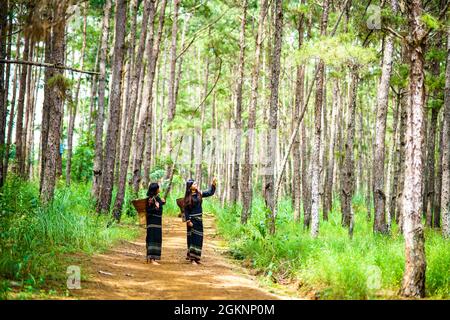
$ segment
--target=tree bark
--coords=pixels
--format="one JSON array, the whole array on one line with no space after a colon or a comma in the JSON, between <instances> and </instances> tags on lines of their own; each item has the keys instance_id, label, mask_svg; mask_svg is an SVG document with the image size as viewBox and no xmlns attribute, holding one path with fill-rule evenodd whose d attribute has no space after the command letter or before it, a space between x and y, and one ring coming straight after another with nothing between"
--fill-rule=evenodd
<instances>
[{"instance_id":1,"label":"tree bark","mask_svg":"<svg viewBox=\"0 0 450 320\"><path fill-rule=\"evenodd\" d=\"M256 116L258 97L258 90L260 70L261 51L263 39L264 27L264 23L267 12L268 0L260 0L260 8L258 22L258 29L255 44L255 54L252 72L251 101L250 101L247 131L247 137L244 148L244 163L242 167L241 183L242 199L242 204L243 206L241 216L241 221L244 225L248 220L251 214L251 207L253 191L251 180L253 168L254 137L254 130L256 122Z\"/></svg>"},{"instance_id":2,"label":"tree bark","mask_svg":"<svg viewBox=\"0 0 450 320\"><path fill-rule=\"evenodd\" d=\"M377 233L388 233L386 221L386 202L385 179L385 156L386 150L385 146L386 124L389 96L389 87L392 69L394 41L392 35L386 34L384 42L382 67L382 71L377 94L376 128L375 135L375 144L373 166L373 186L374 212L374 221L373 230ZM396 0L391 0L391 6L394 13L397 12L398 5Z\"/></svg>"},{"instance_id":3,"label":"tree bark","mask_svg":"<svg viewBox=\"0 0 450 320\"><path fill-rule=\"evenodd\" d=\"M172 33L170 53L170 60L169 64L170 66L169 75L168 98L168 118L167 120L169 124L174 118L176 111L175 91L176 71L177 46L178 19L180 0L173 0L173 4L174 8L172 26ZM169 141L169 145L171 148L171 141Z\"/></svg>"},{"instance_id":4,"label":"tree bark","mask_svg":"<svg viewBox=\"0 0 450 320\"><path fill-rule=\"evenodd\" d=\"M427 143L427 160L426 167L427 165L427 170L426 185L427 183L425 198L426 222L426 226L431 227L432 223L434 205L435 191L435 154L436 136L436 132L439 109L433 107L431 111L431 115Z\"/></svg>"},{"instance_id":5,"label":"tree bark","mask_svg":"<svg viewBox=\"0 0 450 320\"><path fill-rule=\"evenodd\" d=\"M322 118L323 98L324 76L325 68L324 61L320 60L317 67L316 84L315 116L314 121L315 125L313 149L312 156L311 193L311 233L312 237L317 237L319 232L319 211L320 201L319 197L320 187L320 161L321 139L321 124ZM320 28L320 36L325 36L328 22L329 4L329 0L325 0L323 3L323 10Z\"/></svg>"},{"instance_id":6,"label":"tree bark","mask_svg":"<svg viewBox=\"0 0 450 320\"><path fill-rule=\"evenodd\" d=\"M245 31L247 15L247 0L244 0L242 7L243 12L242 13L239 46L240 47L239 60L236 89L235 128L236 132L235 139L235 156L233 160L234 164L234 168L232 176L231 193L231 198L230 198L232 205L238 201L239 191L239 179L241 155L242 126L242 102L244 74L245 52Z\"/></svg>"},{"instance_id":7,"label":"tree bark","mask_svg":"<svg viewBox=\"0 0 450 320\"><path fill-rule=\"evenodd\" d=\"M24 110L26 89L28 69L26 66L22 66L19 81L19 90L17 110L15 143L16 145L16 164L15 171L19 176L23 176L25 162L24 155L23 128ZM28 60L30 43L29 37L25 35L24 40L24 47L22 56L24 60Z\"/></svg>"},{"instance_id":8,"label":"tree bark","mask_svg":"<svg viewBox=\"0 0 450 320\"><path fill-rule=\"evenodd\" d=\"M271 91L270 95L269 124L269 133L267 149L267 159L269 163L265 173L266 177L265 194L266 204L269 210L267 218L269 222L269 232L274 235L275 231L275 220L277 212L277 203L276 188L275 184L276 180L276 155L278 128L278 116L279 90L280 63L282 40L283 14L282 0L275 0L274 45L272 52L271 65L271 80L270 87Z\"/></svg>"},{"instance_id":9,"label":"tree bark","mask_svg":"<svg viewBox=\"0 0 450 320\"><path fill-rule=\"evenodd\" d=\"M445 76L444 110L443 121L442 154L442 180L441 203L441 217L442 233L445 238L450 238L450 31L447 31L447 60Z\"/></svg>"},{"instance_id":10,"label":"tree bark","mask_svg":"<svg viewBox=\"0 0 450 320\"><path fill-rule=\"evenodd\" d=\"M294 221L300 221L301 201L302 196L301 193L301 165L300 142L300 134L298 131L295 136L293 147L293 189ZM294 109L293 124L293 131L300 118L301 108L303 108L304 102L304 81L305 67L304 64L297 66L296 76ZM298 51L302 47L304 35L304 14L300 14L298 18L297 28L298 38ZM303 0L301 4L305 4Z\"/></svg>"},{"instance_id":11,"label":"tree bark","mask_svg":"<svg viewBox=\"0 0 450 320\"><path fill-rule=\"evenodd\" d=\"M5 156L5 144L7 108L7 88L9 84L7 77L5 79L5 65L0 62L0 187L2 187L4 183L4 172L3 167L4 163L3 160ZM7 19L9 7L8 1L6 4L2 4L0 8L0 59L6 58L7 52L8 19Z\"/></svg>"},{"instance_id":12,"label":"tree bark","mask_svg":"<svg viewBox=\"0 0 450 320\"><path fill-rule=\"evenodd\" d=\"M138 90L139 82L143 68L143 59L149 26L153 26L155 14L155 4L156 0L144 0L144 9L142 21L142 25L138 49L134 65L134 69L131 79L131 88L129 108L124 116L127 117L126 122L126 129L124 139L121 148L122 152L121 159L118 185L118 189L113 211L113 215L116 220L120 221L121 214L125 193L126 184L130 155L135 118L138 95Z\"/></svg>"},{"instance_id":13,"label":"tree bark","mask_svg":"<svg viewBox=\"0 0 450 320\"><path fill-rule=\"evenodd\" d=\"M159 56L160 46L165 19L164 19L167 0L162 0L160 11L158 31L154 47L153 44L153 32L151 31L149 35L147 53L146 52L148 67L146 78L146 86L143 93L144 112L137 131L135 144L136 146L136 158L134 159L133 178L133 191L138 192L140 183L142 178L141 171L142 166L145 142L152 139L153 121L153 108L152 104L153 100L153 86L158 58ZM148 144L146 151L145 149L147 162L151 156L151 146ZM145 173L145 179L148 179L148 173Z\"/></svg>"},{"instance_id":14,"label":"tree bark","mask_svg":"<svg viewBox=\"0 0 450 320\"><path fill-rule=\"evenodd\" d=\"M73 141L74 129L79 99L79 95L81 83L81 76L79 76L76 87L75 92L75 96L73 100L73 103L69 103L69 109L68 107L69 115L69 122L67 132L67 147L66 170L66 185L70 186L71 178L72 157L73 149ZM84 66L84 59L86 47L86 41L87 19L87 4L84 4L83 11L83 17L84 15L83 24L83 37L82 46L80 54L80 60L81 58L80 67L82 70Z\"/></svg>"},{"instance_id":15,"label":"tree bark","mask_svg":"<svg viewBox=\"0 0 450 320\"><path fill-rule=\"evenodd\" d=\"M127 0L116 0L115 25L115 34L114 53L112 67L112 83L109 101L109 113L105 147L105 156L102 169L102 180L100 193L100 197L97 208L97 212L108 212L111 201L114 176L114 169L116 150L116 142L118 138L118 133L120 122L119 111L120 113L122 79L122 75L125 46L126 18L127 18L126 5Z\"/></svg>"},{"instance_id":16,"label":"tree bark","mask_svg":"<svg viewBox=\"0 0 450 320\"><path fill-rule=\"evenodd\" d=\"M353 229L353 219L354 215L352 205L352 199L355 189L355 185L354 154L353 150L354 144L355 127L356 109L358 80L358 74L357 67L355 66L351 68L351 78L349 103L347 112L346 135L344 146L344 160L341 184L341 199L342 221L343 226L348 227L350 237L352 237Z\"/></svg>"},{"instance_id":17,"label":"tree bark","mask_svg":"<svg viewBox=\"0 0 450 320\"><path fill-rule=\"evenodd\" d=\"M403 200L403 227L405 242L405 270L402 284L401 295L408 297L425 297L425 273L426 267L423 228L421 221L422 198L421 189L423 177L423 162L424 116L425 84L424 63L424 42L426 37L423 23L421 17L423 11L420 0L410 0L406 2L408 16L409 36L408 43L410 68L409 85L409 104L407 112L406 148L405 161L405 176Z\"/></svg>"},{"instance_id":18,"label":"tree bark","mask_svg":"<svg viewBox=\"0 0 450 320\"><path fill-rule=\"evenodd\" d=\"M325 179L324 188L324 192L323 209L324 219L328 216L332 209L333 191L333 181L334 173L335 157L335 153L337 130L338 122L337 117L340 111L340 101L339 103L340 95L340 91L339 86L337 81L335 81L333 87L333 99L331 128L329 148L329 155Z\"/></svg>"},{"instance_id":19,"label":"tree bark","mask_svg":"<svg viewBox=\"0 0 450 320\"><path fill-rule=\"evenodd\" d=\"M53 200L56 181L58 155L60 152L61 128L65 90L63 70L59 69L54 69L51 74L51 78L45 83L45 87L48 91L48 104L43 107L48 109L48 133L45 150L45 154L43 154L44 162L42 176L41 199L45 204ZM65 40L65 29L66 25L65 16L67 7L67 3L64 2L57 5L54 9L53 17L59 17L52 28L51 45L52 43L51 54L52 63L59 64L63 64L65 56L64 46Z\"/></svg>"},{"instance_id":20,"label":"tree bark","mask_svg":"<svg viewBox=\"0 0 450 320\"><path fill-rule=\"evenodd\" d=\"M97 200L99 200L102 175L103 153L103 134L104 118L105 102L106 80L106 71L108 51L108 44L110 20L112 3L112 0L106 0L103 11L102 28L99 68L100 76L99 74L98 93L98 104L95 122L95 150L93 170L93 182L92 193Z\"/></svg>"}]
</instances>

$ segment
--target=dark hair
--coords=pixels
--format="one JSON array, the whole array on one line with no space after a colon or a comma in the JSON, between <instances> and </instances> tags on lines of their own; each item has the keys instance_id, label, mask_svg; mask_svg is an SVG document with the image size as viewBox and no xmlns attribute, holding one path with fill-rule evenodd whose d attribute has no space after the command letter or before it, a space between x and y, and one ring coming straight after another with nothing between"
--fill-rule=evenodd
<instances>
[{"instance_id":1,"label":"dark hair","mask_svg":"<svg viewBox=\"0 0 450 320\"><path fill-rule=\"evenodd\" d=\"M147 194L148 197L152 197L156 196L158 191L159 187L158 183L150 183Z\"/></svg>"},{"instance_id":2,"label":"dark hair","mask_svg":"<svg viewBox=\"0 0 450 320\"><path fill-rule=\"evenodd\" d=\"M194 180L193 179L189 179L186 183L186 187L184 199L184 203L185 207L191 208L193 205L193 196L191 190L192 185L194 184ZM202 200L201 192L198 192L198 199L200 202L201 204Z\"/></svg>"}]
</instances>

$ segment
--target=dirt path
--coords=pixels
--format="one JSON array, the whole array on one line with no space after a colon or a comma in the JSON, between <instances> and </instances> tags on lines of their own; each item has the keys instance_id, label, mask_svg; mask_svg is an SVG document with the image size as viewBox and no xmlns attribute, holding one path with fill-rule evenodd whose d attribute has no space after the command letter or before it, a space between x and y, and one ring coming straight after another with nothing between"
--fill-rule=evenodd
<instances>
[{"instance_id":1,"label":"dirt path","mask_svg":"<svg viewBox=\"0 0 450 320\"><path fill-rule=\"evenodd\" d=\"M262 288L255 277L248 274L247 270L241 267L235 262L226 257L222 253L225 249L222 242L216 235L213 217L204 217L204 229L205 237L201 265L195 267L185 260L186 248L186 235L185 224L181 222L180 218L172 217L163 217L163 243L161 264L157 266L145 263L145 229L135 242L126 241L106 253L94 255L86 262L82 272L88 274L86 281L81 281L82 290L72 290L71 296L80 299L196 299L256 299L292 299L293 295L270 293L267 288Z\"/></svg>"}]
</instances>

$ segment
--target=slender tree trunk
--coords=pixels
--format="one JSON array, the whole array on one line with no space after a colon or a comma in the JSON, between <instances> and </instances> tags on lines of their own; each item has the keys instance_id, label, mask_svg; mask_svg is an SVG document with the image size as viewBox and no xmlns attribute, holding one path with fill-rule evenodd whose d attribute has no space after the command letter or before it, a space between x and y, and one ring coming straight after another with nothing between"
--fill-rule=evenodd
<instances>
[{"instance_id":1,"label":"slender tree trunk","mask_svg":"<svg viewBox=\"0 0 450 320\"><path fill-rule=\"evenodd\" d=\"M250 216L253 191L251 182L253 165L253 156L255 140L255 132L254 132L256 121L256 116L258 96L258 89L260 69L261 51L263 39L265 17L267 13L268 0L260 0L260 8L258 22L258 29L255 44L255 58L252 71L252 82L251 97L249 109L249 115L247 133L247 138L245 143L244 158L244 163L242 167L242 183L241 181L242 189L242 202L243 206L241 216L241 221L244 225Z\"/></svg>"},{"instance_id":2,"label":"slender tree trunk","mask_svg":"<svg viewBox=\"0 0 450 320\"><path fill-rule=\"evenodd\" d=\"M242 97L244 76L245 44L245 31L247 15L247 0L244 0L242 7L243 12L242 12L240 37L239 44L240 49L239 60L236 89L235 128L236 133L235 138L235 156L233 160L234 164L234 169L232 177L231 192L231 203L236 203L239 195L239 178L241 155L242 126Z\"/></svg>"},{"instance_id":3,"label":"slender tree trunk","mask_svg":"<svg viewBox=\"0 0 450 320\"><path fill-rule=\"evenodd\" d=\"M121 100L122 74L125 46L126 18L127 18L126 5L127 0L116 0L115 25L115 34L114 53L112 67L112 85L109 100L109 111L108 124L105 147L105 156L102 169L102 181L100 193L100 197L97 208L97 212L104 212L109 210L111 201L114 176L114 169L116 150L116 142L118 138L118 133L120 122L119 112L120 108Z\"/></svg>"},{"instance_id":4,"label":"slender tree trunk","mask_svg":"<svg viewBox=\"0 0 450 320\"><path fill-rule=\"evenodd\" d=\"M274 235L275 231L275 220L277 212L277 196L275 191L276 173L276 157L278 122L279 83L280 71L280 62L282 39L283 15L282 0L275 0L274 39L274 46L272 51L271 66L271 81L270 86L271 92L270 96L269 123L269 133L267 149L267 158L269 161L269 165L266 169L265 176L266 174L265 197L269 211L268 215L269 227L269 232Z\"/></svg>"},{"instance_id":5,"label":"slender tree trunk","mask_svg":"<svg viewBox=\"0 0 450 320\"><path fill-rule=\"evenodd\" d=\"M354 151L353 153L354 142L356 110L358 80L358 73L356 65L351 71L351 78L349 104L347 112L346 135L344 146L344 160L341 184L341 199L342 221L343 225L349 228L349 234L352 238L353 228L353 219L354 215L352 207L352 199L355 189Z\"/></svg>"},{"instance_id":6,"label":"slender tree trunk","mask_svg":"<svg viewBox=\"0 0 450 320\"><path fill-rule=\"evenodd\" d=\"M442 186L443 168L442 164L443 148L444 150L443 143L443 127L441 125L439 135L439 147L436 177L435 178L435 194L433 214L433 228L440 228L441 224L441 206Z\"/></svg>"},{"instance_id":7,"label":"slender tree trunk","mask_svg":"<svg viewBox=\"0 0 450 320\"><path fill-rule=\"evenodd\" d=\"M193 154L195 158L194 161L196 167L196 171L195 178L199 187L202 188L202 170L204 146L204 132L203 128L205 119L206 100L208 92L208 86L209 70L210 62L208 57L206 57L205 80L203 86L203 94L204 95L200 96L203 101L200 108L200 128L197 128L198 131L197 136L199 140L199 146L198 154ZM195 145L195 136L193 136L193 142Z\"/></svg>"},{"instance_id":8,"label":"slender tree trunk","mask_svg":"<svg viewBox=\"0 0 450 320\"><path fill-rule=\"evenodd\" d=\"M108 52L108 47L109 29L112 3L112 0L106 0L104 7L103 13L102 30L99 68L100 76L99 74L98 95L98 105L95 122L95 152L93 170L93 182L92 193L98 201L99 200L102 176L103 154L103 134L104 118L105 102L106 80L106 68Z\"/></svg>"},{"instance_id":9,"label":"slender tree trunk","mask_svg":"<svg viewBox=\"0 0 450 320\"><path fill-rule=\"evenodd\" d=\"M399 147L398 146L398 126L400 110L400 100L398 95L394 102L393 123L392 143L391 150L389 157L389 163L387 183L386 187L387 193L386 209L387 213L387 229L389 233L391 229L392 221L395 220L395 211L396 193L398 182L398 166L400 165L398 162Z\"/></svg>"},{"instance_id":10,"label":"slender tree trunk","mask_svg":"<svg viewBox=\"0 0 450 320\"><path fill-rule=\"evenodd\" d=\"M178 19L180 0L173 0L173 4L174 8L173 10L172 33L170 53L170 63L169 61L170 68L169 75L168 98L168 116L167 121L168 123L172 122L175 116L176 110L175 92L176 70L177 45ZM171 147L172 147L170 133L168 139L169 139L168 143L169 151Z\"/></svg>"},{"instance_id":11,"label":"slender tree trunk","mask_svg":"<svg viewBox=\"0 0 450 320\"><path fill-rule=\"evenodd\" d=\"M146 45L146 41L149 25L153 26L155 14L155 4L156 0L144 0L144 9L142 21L142 31L140 35L139 44L131 80L131 91L129 108L124 116L127 117L126 122L126 129L124 139L121 146L122 151L119 176L117 196L116 197L113 211L113 215L116 220L120 221L121 214L125 193L126 184L129 162L136 111L137 101L138 98L139 82L143 68L143 58Z\"/></svg>"},{"instance_id":12,"label":"slender tree trunk","mask_svg":"<svg viewBox=\"0 0 450 320\"><path fill-rule=\"evenodd\" d=\"M136 158L134 159L133 178L133 191L138 192L141 179L142 179L141 172L144 151L145 141L152 141L153 119L153 86L158 58L159 56L160 46L165 18L166 0L162 0L160 11L158 31L154 46L153 45L153 30L150 31L149 35L147 51L146 53L147 57L148 68L146 76L146 86L143 93L144 112L137 131L135 144L136 146ZM146 160L150 162L151 152L151 146L148 146L146 150ZM144 181L148 180L148 174L150 173L144 171Z\"/></svg>"},{"instance_id":13,"label":"slender tree trunk","mask_svg":"<svg viewBox=\"0 0 450 320\"><path fill-rule=\"evenodd\" d=\"M303 223L305 228L309 229L311 224L311 181L310 176L311 169L310 150L308 144L308 139L306 131L306 126L304 120L301 125L301 142L302 164L302 203L304 219Z\"/></svg>"},{"instance_id":14,"label":"slender tree trunk","mask_svg":"<svg viewBox=\"0 0 450 320\"><path fill-rule=\"evenodd\" d=\"M4 180L6 180L9 164L9 159L10 151L12 140L12 134L14 122L15 110L16 101L17 87L17 79L19 71L19 68L16 66L14 69L13 83L12 92L11 106L10 110L8 126L8 131L6 141L5 159L4 161L3 174ZM17 51L16 55L18 56L19 48L19 39L16 45Z\"/></svg>"},{"instance_id":15,"label":"slender tree trunk","mask_svg":"<svg viewBox=\"0 0 450 320\"><path fill-rule=\"evenodd\" d=\"M406 149L405 162L405 176L403 200L403 228L405 240L405 270L402 284L401 295L409 297L425 297L425 273L426 267L423 228L421 221L422 198L421 189L423 177L423 154L422 150L423 144L425 85L424 62L424 43L426 35L421 17L423 11L420 0L408 0L406 4L408 13L409 39L408 48L410 52L409 103L407 114Z\"/></svg>"},{"instance_id":16,"label":"slender tree trunk","mask_svg":"<svg viewBox=\"0 0 450 320\"><path fill-rule=\"evenodd\" d=\"M316 85L315 116L314 121L315 125L313 149L311 163L312 161L311 186L311 234L313 237L317 237L319 232L319 211L320 201L319 197L320 187L320 175L321 167L320 169L321 132L322 130L321 125L322 117L323 99L324 77L325 68L324 61L320 60L317 67ZM328 21L329 5L329 0L324 0L323 5L323 11L321 20L320 31L321 36L325 36Z\"/></svg>"},{"instance_id":17,"label":"slender tree trunk","mask_svg":"<svg viewBox=\"0 0 450 320\"><path fill-rule=\"evenodd\" d=\"M444 237L450 238L450 31L447 31L447 60L445 76L445 84L444 105L443 122L442 131L443 129L442 146L442 178L441 205L442 232Z\"/></svg>"},{"instance_id":18,"label":"slender tree trunk","mask_svg":"<svg viewBox=\"0 0 450 320\"><path fill-rule=\"evenodd\" d=\"M61 122L63 114L63 97L64 97L63 70L55 68L52 72L52 81L45 82L45 89L50 91L48 93L49 98L44 108L48 108L48 135L45 150L44 159L44 165L42 174L41 199L44 203L52 201L56 182L57 168L57 159L60 151L61 129ZM52 63L57 64L64 64L65 49L64 45L65 41L65 29L66 25L65 16L67 7L67 3L57 4L53 16L57 19L52 29L52 44L51 55Z\"/></svg>"},{"instance_id":19,"label":"slender tree trunk","mask_svg":"<svg viewBox=\"0 0 450 320\"><path fill-rule=\"evenodd\" d=\"M375 145L373 167L373 179L374 216L374 223L373 228L374 232L384 233L388 232L386 221L386 203L385 180L385 152L386 120L387 116L389 91L389 86L392 69L394 43L393 42L393 35L387 34L384 40L384 45L382 67L382 71L378 89L377 98L376 124L375 139ZM392 11L396 13L398 4L396 0L391 0Z\"/></svg>"},{"instance_id":20,"label":"slender tree trunk","mask_svg":"<svg viewBox=\"0 0 450 320\"><path fill-rule=\"evenodd\" d=\"M301 193L301 165L300 142L300 133L297 131L293 146L293 193L294 217L295 221L300 221L301 201L302 196ZM301 108L304 106L304 83L305 65L298 65L296 72L295 94L293 124L293 131L300 118ZM298 18L297 28L298 38L298 49L300 50L303 44L304 30L304 21L305 17L302 13ZM301 4L305 4L303 0Z\"/></svg>"},{"instance_id":21,"label":"slender tree trunk","mask_svg":"<svg viewBox=\"0 0 450 320\"><path fill-rule=\"evenodd\" d=\"M331 117L332 119L331 124L331 128L329 148L329 155L325 178L324 189L324 195L323 208L324 220L332 210L333 192L333 180L334 174L335 154L334 156L335 151L337 131L338 122L337 117L340 110L339 96L340 94L339 86L337 81L335 81L333 87L333 103Z\"/></svg>"},{"instance_id":22,"label":"slender tree trunk","mask_svg":"<svg viewBox=\"0 0 450 320\"><path fill-rule=\"evenodd\" d=\"M427 169L427 173L428 177L426 179L427 186L426 188L427 192L425 196L426 198L426 207L425 205L426 213L426 226L431 227L432 223L434 205L435 191L435 179L434 181L435 173L435 154L436 136L436 132L439 109L433 107L431 111L431 116L429 128L429 134L427 144L427 164L426 162Z\"/></svg>"},{"instance_id":23,"label":"slender tree trunk","mask_svg":"<svg viewBox=\"0 0 450 320\"><path fill-rule=\"evenodd\" d=\"M69 109L68 107L69 117L69 121L67 135L67 148L66 171L66 185L70 185L71 179L72 154L73 152L73 139L75 122L77 111L79 99L79 95L82 77L80 74L76 87L75 92L75 96L73 100L73 103L69 103ZM83 17L84 15L83 24L83 37L82 46L80 54L81 58L80 69L83 69L84 65L84 59L86 47L86 41L87 19L87 4L84 4L83 11Z\"/></svg>"},{"instance_id":24,"label":"slender tree trunk","mask_svg":"<svg viewBox=\"0 0 450 320\"><path fill-rule=\"evenodd\" d=\"M4 163L3 160L5 156L5 144L7 108L7 87L9 86L8 77L4 78L5 74L5 64L0 63L0 187L2 187L4 183L4 172L3 167ZM7 19L9 7L9 2L0 6L0 59L5 59L7 56L7 39L8 19ZM9 26L12 28L12 25Z\"/></svg>"},{"instance_id":25,"label":"slender tree trunk","mask_svg":"<svg viewBox=\"0 0 450 320\"><path fill-rule=\"evenodd\" d=\"M21 175L24 171L24 161L25 163L23 145L24 147L23 136L23 125L24 113L25 97L27 80L27 76L28 70L27 66L22 66L19 81L19 90L17 110L16 129L16 138L15 136L16 144L16 174ZM27 61L29 57L29 50L30 44L29 37L25 35L24 43L24 47L22 57L23 60Z\"/></svg>"}]
</instances>

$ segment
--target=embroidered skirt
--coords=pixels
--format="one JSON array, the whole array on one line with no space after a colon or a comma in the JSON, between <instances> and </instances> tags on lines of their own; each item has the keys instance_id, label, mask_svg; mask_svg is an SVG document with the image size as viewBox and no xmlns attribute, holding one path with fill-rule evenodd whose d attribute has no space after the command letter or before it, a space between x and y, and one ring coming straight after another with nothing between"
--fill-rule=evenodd
<instances>
[{"instance_id":1,"label":"embroidered skirt","mask_svg":"<svg viewBox=\"0 0 450 320\"><path fill-rule=\"evenodd\" d=\"M201 257L203 241L203 226L202 219L201 215L197 216L191 216L191 222L193 223L193 227L188 230L188 237L187 241L189 250L188 254L190 258L198 261Z\"/></svg>"},{"instance_id":2,"label":"embroidered skirt","mask_svg":"<svg viewBox=\"0 0 450 320\"><path fill-rule=\"evenodd\" d=\"M155 215L149 214L151 215L147 215L147 233L146 240L147 254L147 258L150 259L161 260L162 232L162 216Z\"/></svg>"}]
</instances>

